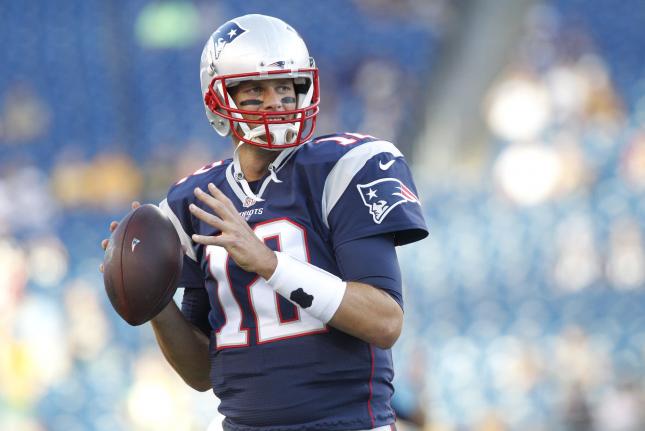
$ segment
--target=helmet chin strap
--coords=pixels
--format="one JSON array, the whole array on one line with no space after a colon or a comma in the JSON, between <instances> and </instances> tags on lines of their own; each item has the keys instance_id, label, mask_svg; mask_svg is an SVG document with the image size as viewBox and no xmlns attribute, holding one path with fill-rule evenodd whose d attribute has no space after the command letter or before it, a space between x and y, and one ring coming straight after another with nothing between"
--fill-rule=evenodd
<instances>
[{"instance_id":1,"label":"helmet chin strap","mask_svg":"<svg viewBox=\"0 0 645 431\"><path fill-rule=\"evenodd\" d=\"M270 163L268 167L269 175L263 182L257 195L252 191L246 179L242 170L239 158L239 151L244 142L240 141L234 150L233 159L233 166L234 170L233 175L235 179L240 185L245 194L250 198L257 202L265 201L261 197L268 184L272 181L278 183L282 182L277 176L276 172L280 169L297 148L298 147L292 147L283 149L273 162Z\"/></svg>"}]
</instances>

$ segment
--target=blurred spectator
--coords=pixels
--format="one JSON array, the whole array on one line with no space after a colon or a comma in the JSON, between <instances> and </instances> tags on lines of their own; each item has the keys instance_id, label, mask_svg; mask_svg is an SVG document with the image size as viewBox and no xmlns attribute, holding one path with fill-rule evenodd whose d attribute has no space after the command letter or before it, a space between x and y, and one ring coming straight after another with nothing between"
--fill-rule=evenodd
<instances>
[{"instance_id":1,"label":"blurred spectator","mask_svg":"<svg viewBox=\"0 0 645 431\"><path fill-rule=\"evenodd\" d=\"M595 428L593 420L591 408L587 399L584 389L578 384L574 383L568 389L567 396L564 402L564 415L563 420L566 431L593 431Z\"/></svg>"},{"instance_id":2,"label":"blurred spectator","mask_svg":"<svg viewBox=\"0 0 645 431\"><path fill-rule=\"evenodd\" d=\"M366 13L381 18L388 18L395 17L400 18L427 26L432 31L438 33L444 31L448 28L450 21L455 13L454 9L458 7L457 2L446 0L354 0L358 7Z\"/></svg>"},{"instance_id":3,"label":"blurred spectator","mask_svg":"<svg viewBox=\"0 0 645 431\"><path fill-rule=\"evenodd\" d=\"M68 273L69 265L69 257L66 249L64 245L57 236L50 234L43 234L29 240L21 245L27 250L27 256L29 272L29 281L35 286L47 289L52 289L58 287Z\"/></svg>"},{"instance_id":4,"label":"blurred spectator","mask_svg":"<svg viewBox=\"0 0 645 431\"><path fill-rule=\"evenodd\" d=\"M139 168L129 156L125 154L112 153L100 155L93 160L86 173L85 183L87 204L98 208L111 209L118 209L126 205L140 195L142 184L142 175Z\"/></svg>"},{"instance_id":5,"label":"blurred spectator","mask_svg":"<svg viewBox=\"0 0 645 431\"><path fill-rule=\"evenodd\" d=\"M404 371L396 371L395 386L395 392L392 403L397 417L397 429L403 431L424 430L429 423L428 417L428 396L426 388L427 370L428 359L422 346L405 344L397 351L401 357L394 363L402 362Z\"/></svg>"},{"instance_id":6,"label":"blurred spectator","mask_svg":"<svg viewBox=\"0 0 645 431\"><path fill-rule=\"evenodd\" d=\"M645 413L642 406L645 405L645 397L640 377L620 375L614 385L606 391L598 403L598 407L596 417L598 424L598 429L605 431L635 431L645 429Z\"/></svg>"},{"instance_id":7,"label":"blurred spectator","mask_svg":"<svg viewBox=\"0 0 645 431\"><path fill-rule=\"evenodd\" d=\"M645 429L645 413L642 408L645 404L645 395L641 386L640 379L630 379L616 382L615 386L609 389L599 401L597 415L598 429L605 431L639 431Z\"/></svg>"},{"instance_id":8,"label":"blurred spectator","mask_svg":"<svg viewBox=\"0 0 645 431\"><path fill-rule=\"evenodd\" d=\"M151 2L144 6L137 19L136 32L138 43L147 48L180 48L189 46L202 39L199 31L199 13L192 2L167 0L162 2Z\"/></svg>"},{"instance_id":9,"label":"blurred spectator","mask_svg":"<svg viewBox=\"0 0 645 431\"><path fill-rule=\"evenodd\" d=\"M171 185L192 174L201 168L213 162L231 157L233 148L226 148L226 150L216 146L212 143L199 140L191 140L174 144L160 144L144 163L142 170L144 176L143 199L153 202L158 203L167 192Z\"/></svg>"},{"instance_id":10,"label":"blurred spectator","mask_svg":"<svg viewBox=\"0 0 645 431\"><path fill-rule=\"evenodd\" d=\"M11 334L11 326L17 310L17 306L24 294L24 290L26 286L28 277L28 268L26 254L24 250L11 238L0 236L0 347L8 344L8 338Z\"/></svg>"},{"instance_id":11,"label":"blurred spectator","mask_svg":"<svg viewBox=\"0 0 645 431\"><path fill-rule=\"evenodd\" d=\"M143 351L138 357L134 366L134 380L127 397L127 409L128 421L131 428L143 431L150 430L187 431L195 429L204 429L203 424L193 415L192 402L190 392L185 389L184 384L180 377L174 373L156 350ZM213 420L207 430L221 431L221 417L212 409L209 415ZM213 408L213 394L208 392L210 407Z\"/></svg>"},{"instance_id":12,"label":"blurred spectator","mask_svg":"<svg viewBox=\"0 0 645 431\"><path fill-rule=\"evenodd\" d=\"M4 383L0 387L1 398L10 405L24 411L30 411L42 395L47 391L49 387L65 377L70 371L72 366L65 341L65 334L61 310L52 299L43 295L32 293L23 296L16 304L18 308L6 333L10 337L0 344L0 360L3 364L0 368L0 380ZM34 321L38 321L38 325L34 325Z\"/></svg>"},{"instance_id":13,"label":"blurred spectator","mask_svg":"<svg viewBox=\"0 0 645 431\"><path fill-rule=\"evenodd\" d=\"M589 337L583 328L576 326L569 326L564 329L560 337L555 340L552 369L557 375L558 380L567 390L571 390L570 395L574 398L581 396L580 392L587 392L608 379L607 371L608 363L604 352L592 344L594 340Z\"/></svg>"},{"instance_id":14,"label":"blurred spectator","mask_svg":"<svg viewBox=\"0 0 645 431\"><path fill-rule=\"evenodd\" d=\"M52 229L54 218L58 211L58 202L53 198L49 189L48 178L45 172L33 165L20 163L8 164L0 167L0 234L6 233L27 232L32 235Z\"/></svg>"},{"instance_id":15,"label":"blurred spectator","mask_svg":"<svg viewBox=\"0 0 645 431\"><path fill-rule=\"evenodd\" d=\"M504 422L500 416L494 412L489 412L474 426L473 431L506 431L509 429L504 423Z\"/></svg>"},{"instance_id":16,"label":"blurred spectator","mask_svg":"<svg viewBox=\"0 0 645 431\"><path fill-rule=\"evenodd\" d=\"M52 115L50 109L31 86L24 82L19 82L11 86L4 96L0 113L0 143L17 144L28 142L43 136L48 132Z\"/></svg>"},{"instance_id":17,"label":"blurred spectator","mask_svg":"<svg viewBox=\"0 0 645 431\"><path fill-rule=\"evenodd\" d=\"M360 131L368 130L375 136L385 140L395 142L398 135L398 128L401 122L404 111L403 101L409 101L413 90L408 79L403 76L403 72L397 64L383 60L370 59L361 64L353 80L354 92L360 98L363 106L369 107L365 112L361 122L356 126L355 130Z\"/></svg>"},{"instance_id":18,"label":"blurred spectator","mask_svg":"<svg viewBox=\"0 0 645 431\"><path fill-rule=\"evenodd\" d=\"M99 296L104 293L84 279L76 279L66 285L64 298L67 321L67 337L71 353L74 357L84 361L90 361L96 358L106 346L111 334L108 318L100 304Z\"/></svg>"},{"instance_id":19,"label":"blurred spectator","mask_svg":"<svg viewBox=\"0 0 645 431\"><path fill-rule=\"evenodd\" d=\"M629 185L635 190L639 192L645 191L645 130L639 130L626 147L621 159L621 173Z\"/></svg>"},{"instance_id":20,"label":"blurred spectator","mask_svg":"<svg viewBox=\"0 0 645 431\"><path fill-rule=\"evenodd\" d=\"M633 289L645 286L645 255L643 235L640 227L636 220L629 218L616 220L612 223L610 233L608 254L606 267L607 277L608 281L614 286L619 289Z\"/></svg>"},{"instance_id":21,"label":"blurred spectator","mask_svg":"<svg viewBox=\"0 0 645 431\"><path fill-rule=\"evenodd\" d=\"M52 173L53 190L56 197L62 204L68 207L75 207L86 206L110 211L121 209L140 196L143 184L143 174L129 155L116 153L106 153L98 156L88 163L81 160L60 160Z\"/></svg>"},{"instance_id":22,"label":"blurred spectator","mask_svg":"<svg viewBox=\"0 0 645 431\"><path fill-rule=\"evenodd\" d=\"M588 287L598 280L601 275L601 264L592 222L587 216L581 214L570 216L560 222L555 233L556 247L556 259L554 269L554 280L556 284L565 290L573 291Z\"/></svg>"}]
</instances>

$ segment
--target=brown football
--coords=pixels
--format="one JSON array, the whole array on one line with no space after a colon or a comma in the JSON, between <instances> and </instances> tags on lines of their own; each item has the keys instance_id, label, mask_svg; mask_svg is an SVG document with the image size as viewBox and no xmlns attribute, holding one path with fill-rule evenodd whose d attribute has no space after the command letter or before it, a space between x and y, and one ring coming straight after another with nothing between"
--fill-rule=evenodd
<instances>
[{"instance_id":1,"label":"brown football","mask_svg":"<svg viewBox=\"0 0 645 431\"><path fill-rule=\"evenodd\" d=\"M173 298L181 272L183 261L183 252L177 232L169 219L156 205L144 204L126 215L112 234L104 256L104 285L111 304L120 316L131 325L135 326L147 322L160 312Z\"/></svg>"}]
</instances>

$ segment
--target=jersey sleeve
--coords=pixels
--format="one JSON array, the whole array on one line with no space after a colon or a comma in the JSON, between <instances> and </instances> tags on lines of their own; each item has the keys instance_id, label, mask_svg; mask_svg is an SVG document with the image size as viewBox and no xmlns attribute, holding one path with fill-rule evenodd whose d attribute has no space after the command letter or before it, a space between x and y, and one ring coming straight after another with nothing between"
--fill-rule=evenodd
<instances>
[{"instance_id":1,"label":"jersey sleeve","mask_svg":"<svg viewBox=\"0 0 645 431\"><path fill-rule=\"evenodd\" d=\"M188 208L190 201L190 195L184 191L185 187L174 187L169 190L168 197L160 203L159 207L168 217L171 221L180 239L181 244L184 251L184 262L179 282L179 287L188 287L193 288L202 287L204 283L198 258L196 252L196 248L191 238L193 231L190 215Z\"/></svg>"},{"instance_id":2,"label":"jersey sleeve","mask_svg":"<svg viewBox=\"0 0 645 431\"><path fill-rule=\"evenodd\" d=\"M206 289L202 288L185 288L182 299L181 308L182 313L188 321L201 330L204 334L208 336L212 330L209 320L210 307L208 295Z\"/></svg>"},{"instance_id":3,"label":"jersey sleeve","mask_svg":"<svg viewBox=\"0 0 645 431\"><path fill-rule=\"evenodd\" d=\"M417 191L409 168L402 154L392 143L384 141L371 141L355 147L341 156L326 178L323 191L322 214L323 221L330 230L334 247L349 241L370 236L389 233L394 235L396 245L403 245L423 239L428 233Z\"/></svg>"},{"instance_id":4,"label":"jersey sleeve","mask_svg":"<svg viewBox=\"0 0 645 431\"><path fill-rule=\"evenodd\" d=\"M183 261L182 272L179 279L178 284L179 287L194 288L203 288L203 276L199 264L191 258L184 254Z\"/></svg>"},{"instance_id":5,"label":"jersey sleeve","mask_svg":"<svg viewBox=\"0 0 645 431\"><path fill-rule=\"evenodd\" d=\"M344 281L355 281L369 284L386 292L403 308L403 299L401 274L392 234L384 234L347 241L335 248L335 255L341 277Z\"/></svg>"},{"instance_id":6,"label":"jersey sleeve","mask_svg":"<svg viewBox=\"0 0 645 431\"><path fill-rule=\"evenodd\" d=\"M167 196L159 205L160 209L168 216L178 234L184 253L182 272L177 286L184 289L181 307L181 311L185 318L205 334L211 332L208 318L210 307L202 273L195 247L191 237L193 230L188 206L190 202L191 196L186 186L179 186L175 185L170 190Z\"/></svg>"}]
</instances>

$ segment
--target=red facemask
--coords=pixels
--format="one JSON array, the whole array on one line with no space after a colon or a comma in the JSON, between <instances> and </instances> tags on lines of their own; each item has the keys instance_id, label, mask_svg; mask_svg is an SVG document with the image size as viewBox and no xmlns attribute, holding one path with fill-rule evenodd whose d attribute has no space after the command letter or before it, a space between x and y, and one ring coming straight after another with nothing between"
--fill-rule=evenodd
<instances>
[{"instance_id":1,"label":"red facemask","mask_svg":"<svg viewBox=\"0 0 645 431\"><path fill-rule=\"evenodd\" d=\"M306 69L282 70L217 76L212 80L205 95L205 103L211 112L228 120L233 134L239 141L267 149L276 150L297 146L309 140L313 134L315 128L316 118L319 112L319 90L318 71L315 67ZM226 84L232 80L239 81L250 79L256 79L261 76L267 78L293 78L290 72L297 76L301 73L311 73L313 90L310 103L306 106L291 110L275 111L253 111L236 108ZM287 127L286 138L276 139L276 133L271 130L271 125L289 125L293 127ZM251 138L243 136L237 124L244 124L253 131ZM243 118L242 115L260 117L255 119ZM216 88L221 88L222 94L220 95Z\"/></svg>"}]
</instances>

